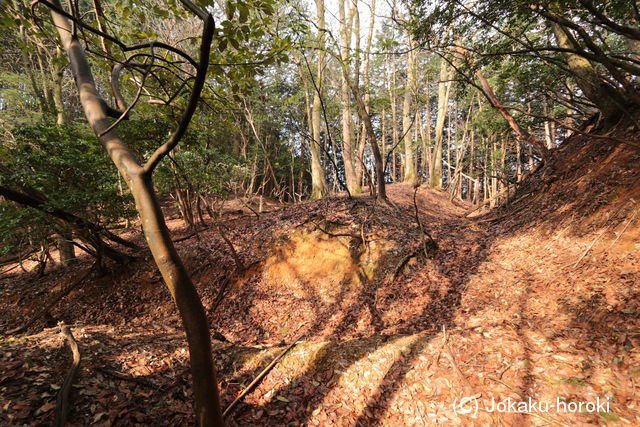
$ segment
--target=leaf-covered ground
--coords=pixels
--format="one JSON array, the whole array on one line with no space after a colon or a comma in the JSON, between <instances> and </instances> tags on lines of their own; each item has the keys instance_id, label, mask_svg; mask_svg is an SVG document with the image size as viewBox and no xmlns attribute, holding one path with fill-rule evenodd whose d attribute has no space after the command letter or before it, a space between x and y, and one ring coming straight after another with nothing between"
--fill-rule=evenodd
<instances>
[{"instance_id":1,"label":"leaf-covered ground","mask_svg":"<svg viewBox=\"0 0 640 427\"><path fill-rule=\"evenodd\" d=\"M334 198L291 206L275 207L258 217L249 212L220 219L220 230L232 242L245 269L241 273L218 228L213 227L177 243L203 299L212 326L223 404L228 404L288 343L301 340L227 418L230 425L302 424L317 425L532 424L639 424L640 338L639 199L637 160L631 150L603 143L589 145L577 137L562 150L557 162L523 183L510 206L471 218L464 217L470 206L449 202L446 193L420 189L416 195L421 226L414 216L413 188L400 185L389 186L390 198L399 208L377 204L368 196ZM148 254L138 253L142 259L103 278L93 278L64 299L25 335L2 336L0 366L0 425L50 424L56 394L70 362L70 353L54 324L60 319L71 325L84 360L72 394L71 423L176 425L193 423L186 343L174 307ZM41 281L26 273L8 273L0 282L1 331L22 325L45 301L88 269L89 259L70 269L52 269ZM481 405L509 399L545 402L609 402L608 410L519 414L503 414L484 411ZM476 418L454 411L455 400L472 395L480 407ZM436 240L439 249L431 257L422 228ZM179 220L169 221L176 237L188 235ZM134 230L128 235L141 241Z\"/></svg>"}]
</instances>

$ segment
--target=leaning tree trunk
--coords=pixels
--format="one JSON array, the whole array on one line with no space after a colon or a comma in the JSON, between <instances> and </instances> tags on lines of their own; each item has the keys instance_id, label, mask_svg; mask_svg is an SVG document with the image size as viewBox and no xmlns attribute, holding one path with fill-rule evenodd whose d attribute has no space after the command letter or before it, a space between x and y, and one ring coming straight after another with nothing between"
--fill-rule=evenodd
<instances>
[{"instance_id":1,"label":"leaning tree trunk","mask_svg":"<svg viewBox=\"0 0 640 427\"><path fill-rule=\"evenodd\" d=\"M501 103L495 94L481 71L476 71L476 75L480 81L483 93L490 103L493 108L497 109L521 141L536 148L537 150L545 161L548 159L550 154L548 149L544 143L521 127L517 121Z\"/></svg>"},{"instance_id":2,"label":"leaning tree trunk","mask_svg":"<svg viewBox=\"0 0 640 427\"><path fill-rule=\"evenodd\" d=\"M173 244L152 184L151 174L159 162L183 135L196 107L204 83L214 28L212 15L203 13L204 25L200 50L200 60L189 103L183 114L180 125L170 140L155 152L144 167L137 162L134 154L114 130L107 130L110 126L104 101L99 96L87 57L79 40L72 36L72 30L66 18L56 10L62 10L59 0L53 0L52 18L64 48L68 55L82 106L88 122L130 188L141 220L143 231L154 259L177 306L185 328L190 354L196 418L199 425L223 425L218 395L217 380L213 363L209 328L205 312L196 290Z\"/></svg>"},{"instance_id":3,"label":"leaning tree trunk","mask_svg":"<svg viewBox=\"0 0 640 427\"><path fill-rule=\"evenodd\" d=\"M389 202L386 193L386 189L384 169L384 163L377 141L370 115L367 111L366 105L358 87L349 79L345 65L341 63L343 75L348 83L356 102L357 110L359 116L364 125L368 140L369 140L374 159L376 175L377 195L377 199L386 203Z\"/></svg>"},{"instance_id":4,"label":"leaning tree trunk","mask_svg":"<svg viewBox=\"0 0 640 427\"><path fill-rule=\"evenodd\" d=\"M366 46L364 52L364 66L363 79L365 95L365 104L369 113L371 106L370 93L370 64L372 40L374 32L375 20L376 0L372 0L370 6L369 26L366 41ZM356 173L357 181L360 186L364 185L364 176L366 169L364 154L367 140L366 139L366 130L363 124L361 126L361 133L356 162ZM382 136L382 156L384 159L384 136Z\"/></svg>"},{"instance_id":5,"label":"leaning tree trunk","mask_svg":"<svg viewBox=\"0 0 640 427\"><path fill-rule=\"evenodd\" d=\"M598 109L602 114L604 120L611 123L620 117L623 111L624 100L615 88L601 79L594 67L589 60L579 55L572 52L576 47L566 28L553 21L551 25L558 47L568 50L563 53L569 69L574 76L576 83L588 100L595 104Z\"/></svg>"},{"instance_id":6,"label":"leaning tree trunk","mask_svg":"<svg viewBox=\"0 0 640 427\"><path fill-rule=\"evenodd\" d=\"M131 248L137 248L137 245L127 241L112 233L69 212L48 206L46 200L38 194L30 193L32 194L18 192L4 186L0 186L0 196L6 199L27 207L33 208L49 215L62 221L72 228L76 231L78 238L94 249L93 256L99 258L103 255L111 259L120 264L123 264L134 259L134 258L111 247L103 241L103 237L113 242L118 243ZM32 190L26 187L25 191Z\"/></svg>"}]
</instances>

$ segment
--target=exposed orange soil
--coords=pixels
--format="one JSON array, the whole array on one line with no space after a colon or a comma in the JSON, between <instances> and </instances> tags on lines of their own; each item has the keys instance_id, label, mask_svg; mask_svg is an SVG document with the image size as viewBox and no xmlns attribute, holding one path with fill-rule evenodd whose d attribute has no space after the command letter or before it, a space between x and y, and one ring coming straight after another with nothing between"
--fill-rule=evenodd
<instances>
[{"instance_id":1,"label":"exposed orange soil","mask_svg":"<svg viewBox=\"0 0 640 427\"><path fill-rule=\"evenodd\" d=\"M446 193L420 189L417 196L421 223L439 244L434 258L413 257L393 281L393 275L402 259L419 249L424 237L413 216L412 187L391 184L388 193L399 209L378 205L369 196L340 197L285 207L257 216L250 213L225 219L222 226L248 270L236 275L233 257L214 228L177 244L199 288L213 328L231 342L214 341L224 403L229 403L288 342L303 339L229 417L230 425L273 424L345 425L504 424L640 424L638 384L640 380L640 269L637 255L640 243L640 173L635 149L578 136L564 145L554 163L528 179L518 191L512 204L471 220L464 216L470 206L449 202ZM155 268L147 257L107 277L95 279L66 298L51 313L71 324L85 356L70 418L76 424L148 423L173 425L192 421L186 347L175 310ZM33 335L3 338L0 365L1 424L50 423L56 384L60 384L70 356L55 328L42 329L44 320L32 328ZM88 259L73 271L51 270L45 280L31 282L28 274L10 276L1 281L2 331L19 325L49 296L49 288L71 282L88 264ZM482 411L482 402L528 399L543 402L609 401L607 413L498 414ZM476 396L480 409L476 418L454 412L453 401L464 396ZM119 380L102 368L146 381ZM179 220L171 220L176 237L186 234ZM216 307L219 287L230 280L222 302Z\"/></svg>"}]
</instances>

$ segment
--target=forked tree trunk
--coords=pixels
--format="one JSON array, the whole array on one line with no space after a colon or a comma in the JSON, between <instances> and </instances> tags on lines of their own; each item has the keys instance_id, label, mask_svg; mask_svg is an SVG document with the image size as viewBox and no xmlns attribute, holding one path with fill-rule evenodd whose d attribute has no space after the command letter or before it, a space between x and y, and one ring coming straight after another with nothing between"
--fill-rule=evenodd
<instances>
[{"instance_id":1,"label":"forked tree trunk","mask_svg":"<svg viewBox=\"0 0 640 427\"><path fill-rule=\"evenodd\" d=\"M223 425L219 402L216 376L213 363L209 329L204 309L194 286L173 244L152 184L151 173L158 162L167 152L164 146L154 154L145 167L138 164L133 153L114 130L106 131L109 126L104 102L99 96L84 49L77 38L72 37L70 24L64 16L52 9L51 15L63 46L68 55L82 106L88 122L112 160L125 179L134 197L145 237L157 265L181 315L187 337L190 355L196 418L199 425ZM206 73L214 27L212 15L206 15L200 50L200 62L187 111L193 112L204 82L197 77ZM59 0L52 0L55 8L62 9ZM182 117L188 123L190 116Z\"/></svg>"},{"instance_id":2,"label":"forked tree trunk","mask_svg":"<svg viewBox=\"0 0 640 427\"><path fill-rule=\"evenodd\" d=\"M397 109L395 79L396 68L395 61L395 57L393 56L390 59L385 57L385 61L389 64L389 70L387 74L387 83L389 95L391 111L392 146L392 151L391 155L392 159L392 164L391 181L395 182L397 178L397 174L396 155L395 150L398 143L399 135L398 137L397 118Z\"/></svg>"},{"instance_id":3,"label":"forked tree trunk","mask_svg":"<svg viewBox=\"0 0 640 427\"><path fill-rule=\"evenodd\" d=\"M372 0L370 6L369 24L366 45L364 53L364 79L365 103L368 112L370 112L370 55L375 23L376 0ZM355 166L357 181L360 186L365 185L364 181L365 163L364 155L366 144L366 130L363 123L361 125L360 138ZM382 158L385 158L384 136L382 136Z\"/></svg>"},{"instance_id":4,"label":"forked tree trunk","mask_svg":"<svg viewBox=\"0 0 640 427\"><path fill-rule=\"evenodd\" d=\"M377 192L376 193L377 199L385 203L389 203L386 193L386 189L384 167L384 163L377 140L370 114L368 113L364 99L357 84L352 81L348 73L348 67L344 62L339 61L343 77L347 83L356 102L357 112L360 119L364 126L368 142L369 141L374 159Z\"/></svg>"}]
</instances>

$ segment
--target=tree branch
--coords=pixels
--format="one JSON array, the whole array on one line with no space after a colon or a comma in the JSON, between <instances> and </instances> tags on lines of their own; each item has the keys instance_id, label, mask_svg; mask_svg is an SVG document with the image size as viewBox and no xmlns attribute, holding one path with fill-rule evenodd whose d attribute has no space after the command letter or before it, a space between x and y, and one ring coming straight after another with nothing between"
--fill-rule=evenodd
<instances>
[{"instance_id":1,"label":"tree branch","mask_svg":"<svg viewBox=\"0 0 640 427\"><path fill-rule=\"evenodd\" d=\"M155 168L168 153L176 147L184 135L196 109L205 82L212 39L215 29L215 25L212 15L207 15L205 21L202 36L202 40L200 48L200 62L197 67L197 72L189 101L185 110L181 118L177 128L169 139L153 153L144 166L144 174L149 176Z\"/></svg>"}]
</instances>

